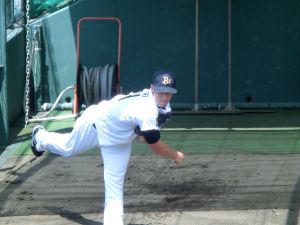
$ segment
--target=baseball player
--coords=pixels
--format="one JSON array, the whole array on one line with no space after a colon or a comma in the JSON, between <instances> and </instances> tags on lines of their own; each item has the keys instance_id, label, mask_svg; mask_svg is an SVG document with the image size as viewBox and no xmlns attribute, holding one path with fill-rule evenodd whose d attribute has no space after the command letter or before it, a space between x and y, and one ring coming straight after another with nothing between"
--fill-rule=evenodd
<instances>
[{"instance_id":1,"label":"baseball player","mask_svg":"<svg viewBox=\"0 0 300 225\"><path fill-rule=\"evenodd\" d=\"M64 133L48 132L41 126L34 127L32 134L32 140L31 147L33 154L37 157L41 156L46 150L59 155L67 157L79 154L95 147L99 147L103 159L104 167L105 197L104 220L104 225L123 225L123 192L124 178L129 160L131 151L131 146L133 139L137 137L141 141L146 143L156 154L168 157L178 164L184 160L184 154L172 148L161 140L160 135L160 126L170 117L171 109L169 103L173 94L177 93L175 75L170 71L158 71L153 76L151 87L140 92L127 95L117 95L108 101L105 100L96 105L89 106L76 121L71 133Z\"/></svg>"}]
</instances>

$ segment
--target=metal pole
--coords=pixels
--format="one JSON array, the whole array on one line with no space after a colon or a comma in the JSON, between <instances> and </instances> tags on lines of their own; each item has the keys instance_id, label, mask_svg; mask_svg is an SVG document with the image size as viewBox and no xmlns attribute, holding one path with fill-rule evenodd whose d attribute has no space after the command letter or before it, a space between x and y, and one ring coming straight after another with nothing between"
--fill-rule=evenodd
<instances>
[{"instance_id":1,"label":"metal pole","mask_svg":"<svg viewBox=\"0 0 300 225\"><path fill-rule=\"evenodd\" d=\"M233 110L232 103L232 51L231 53L232 47L232 42L231 44L232 38L231 34L232 35L231 31L232 27L231 20L231 0L228 0L228 102L226 108L225 106L225 110L229 110L229 111Z\"/></svg>"},{"instance_id":2,"label":"metal pole","mask_svg":"<svg viewBox=\"0 0 300 225\"><path fill-rule=\"evenodd\" d=\"M198 29L199 23L199 10L198 12L199 1L197 0L195 0L195 97L194 110L197 111L199 110L199 103L198 105L199 99L198 93L199 91L199 76L198 72L199 52L199 27Z\"/></svg>"}]
</instances>

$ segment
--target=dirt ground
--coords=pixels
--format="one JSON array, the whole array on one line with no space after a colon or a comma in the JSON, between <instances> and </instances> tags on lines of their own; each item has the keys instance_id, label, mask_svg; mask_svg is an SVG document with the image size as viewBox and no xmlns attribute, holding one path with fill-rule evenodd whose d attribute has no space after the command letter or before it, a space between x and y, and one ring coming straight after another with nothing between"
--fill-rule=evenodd
<instances>
[{"instance_id":1,"label":"dirt ground","mask_svg":"<svg viewBox=\"0 0 300 225\"><path fill-rule=\"evenodd\" d=\"M274 224L294 225L299 224L300 194L300 155L296 154L219 154L189 154L182 165L175 165L169 160L153 155L132 155L126 178L125 187L125 224L138 225L221 225ZM102 224L104 195L103 172L103 165L100 156L94 155L84 155L68 158L59 157L51 154L36 158L32 156L11 157L0 170L0 224L85 224L89 225Z\"/></svg>"}]
</instances>

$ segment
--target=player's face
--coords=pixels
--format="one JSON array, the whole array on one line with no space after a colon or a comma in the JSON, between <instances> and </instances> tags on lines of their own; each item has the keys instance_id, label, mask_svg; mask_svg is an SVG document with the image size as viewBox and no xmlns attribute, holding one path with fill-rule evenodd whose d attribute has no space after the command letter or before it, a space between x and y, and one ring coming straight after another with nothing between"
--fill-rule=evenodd
<instances>
[{"instance_id":1,"label":"player's face","mask_svg":"<svg viewBox=\"0 0 300 225\"><path fill-rule=\"evenodd\" d=\"M167 106L167 105L170 101L172 97L172 93L162 92L154 92L154 96L157 104L158 106L163 108Z\"/></svg>"}]
</instances>

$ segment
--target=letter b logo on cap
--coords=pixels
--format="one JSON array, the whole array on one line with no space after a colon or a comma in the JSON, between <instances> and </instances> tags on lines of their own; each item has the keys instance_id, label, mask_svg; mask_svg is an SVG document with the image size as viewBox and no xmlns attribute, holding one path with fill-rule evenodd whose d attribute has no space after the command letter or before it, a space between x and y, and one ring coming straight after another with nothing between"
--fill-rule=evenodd
<instances>
[{"instance_id":1,"label":"letter b logo on cap","mask_svg":"<svg viewBox=\"0 0 300 225\"><path fill-rule=\"evenodd\" d=\"M166 85L171 84L172 83L172 79L167 76L163 76L163 78L162 83Z\"/></svg>"}]
</instances>

